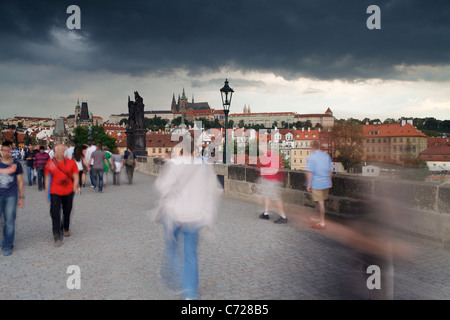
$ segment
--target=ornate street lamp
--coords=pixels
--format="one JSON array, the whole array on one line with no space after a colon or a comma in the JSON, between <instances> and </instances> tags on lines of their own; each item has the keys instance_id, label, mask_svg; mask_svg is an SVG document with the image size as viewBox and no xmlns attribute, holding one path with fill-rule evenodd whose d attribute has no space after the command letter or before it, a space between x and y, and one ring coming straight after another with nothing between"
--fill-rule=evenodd
<instances>
[{"instance_id":1,"label":"ornate street lamp","mask_svg":"<svg viewBox=\"0 0 450 320\"><path fill-rule=\"evenodd\" d=\"M226 160L227 154L226 156L227 142L227 134L228 116L230 108L232 96L234 92L234 90L228 86L229 82L226 78L224 87L220 89L222 100L223 108L225 116L225 143L223 151L223 164L226 164Z\"/></svg>"}]
</instances>

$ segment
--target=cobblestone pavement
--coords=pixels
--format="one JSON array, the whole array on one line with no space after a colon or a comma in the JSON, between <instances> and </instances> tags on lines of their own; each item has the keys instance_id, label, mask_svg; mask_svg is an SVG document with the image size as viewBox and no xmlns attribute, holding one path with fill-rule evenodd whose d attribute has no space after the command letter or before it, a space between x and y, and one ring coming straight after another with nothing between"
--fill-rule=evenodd
<instances>
[{"instance_id":1,"label":"cobblestone pavement","mask_svg":"<svg viewBox=\"0 0 450 320\"><path fill-rule=\"evenodd\" d=\"M12 256L0 256L0 299L140 299L173 300L180 299L180 294L169 289L160 276L163 242L162 226L150 219L148 212L158 202L153 187L154 177L136 173L134 185L123 184L119 186L108 185L102 194L96 193L88 186L75 198L71 224L72 235L64 239L62 246L56 249L53 245L49 207L43 193L38 191L36 186L25 186L25 209L18 209L15 246ZM258 218L262 206L242 201L222 197L214 240L201 240L199 247L199 293L202 300L239 300L342 299L353 298L351 288L357 283L365 285L368 275L357 271L353 266L358 260L351 250L327 237L325 231L311 229L309 225L293 223L278 225ZM395 260L395 299L450 299L450 252L434 244L414 241L416 253L412 259ZM67 281L71 274L66 271L70 265L80 266L81 289L68 289ZM301 214L310 214L311 210L303 207ZM365 298L366 289L358 298Z\"/></svg>"}]
</instances>

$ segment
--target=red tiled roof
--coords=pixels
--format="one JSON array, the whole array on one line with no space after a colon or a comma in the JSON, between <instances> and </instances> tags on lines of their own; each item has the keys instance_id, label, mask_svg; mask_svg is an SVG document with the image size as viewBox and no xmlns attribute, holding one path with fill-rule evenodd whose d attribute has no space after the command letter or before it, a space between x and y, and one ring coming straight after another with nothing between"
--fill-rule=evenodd
<instances>
[{"instance_id":1,"label":"red tiled roof","mask_svg":"<svg viewBox=\"0 0 450 320\"><path fill-rule=\"evenodd\" d=\"M450 146L440 146L438 147L432 147L427 149L420 153L421 158L426 161L441 161L450 162Z\"/></svg>"},{"instance_id":2,"label":"red tiled roof","mask_svg":"<svg viewBox=\"0 0 450 320\"><path fill-rule=\"evenodd\" d=\"M324 114L298 114L294 116L296 117L294 118L298 118L313 117L330 117L334 118L333 117L332 115Z\"/></svg>"},{"instance_id":3,"label":"red tiled roof","mask_svg":"<svg viewBox=\"0 0 450 320\"><path fill-rule=\"evenodd\" d=\"M8 129L10 130L2 131L5 140L12 142L14 141L14 130ZM25 134L23 133L19 133L18 131L17 140L18 138L18 143L23 143L24 141Z\"/></svg>"},{"instance_id":4,"label":"red tiled roof","mask_svg":"<svg viewBox=\"0 0 450 320\"><path fill-rule=\"evenodd\" d=\"M429 148L433 147L446 146L450 146L450 138L434 137L428 137L427 139L427 143Z\"/></svg>"},{"instance_id":5,"label":"red tiled roof","mask_svg":"<svg viewBox=\"0 0 450 320\"><path fill-rule=\"evenodd\" d=\"M296 130L294 134L294 140L313 139L319 139L319 131L317 130L310 130L310 132L309 133L306 129L305 131L300 130ZM315 136L315 137L312 136L316 135ZM298 135L299 137L296 136Z\"/></svg>"},{"instance_id":6,"label":"red tiled roof","mask_svg":"<svg viewBox=\"0 0 450 320\"><path fill-rule=\"evenodd\" d=\"M423 133L421 132L412 125L408 123L403 126L400 124L395 123L393 124L382 124L362 125L365 138L374 137L374 136L383 137L428 137Z\"/></svg>"},{"instance_id":7,"label":"red tiled roof","mask_svg":"<svg viewBox=\"0 0 450 320\"><path fill-rule=\"evenodd\" d=\"M152 133L147 135L146 136L146 146L149 147L172 147L176 146L179 142L180 141L171 141L171 134L160 134Z\"/></svg>"},{"instance_id":8,"label":"red tiled roof","mask_svg":"<svg viewBox=\"0 0 450 320\"><path fill-rule=\"evenodd\" d=\"M279 113L273 112L275 113L242 113L230 114L230 116L243 116L260 115L295 115L295 113L293 112L277 112Z\"/></svg>"},{"instance_id":9,"label":"red tiled roof","mask_svg":"<svg viewBox=\"0 0 450 320\"><path fill-rule=\"evenodd\" d=\"M450 155L450 146L438 146L440 147L436 147L428 148L420 153L420 155Z\"/></svg>"}]
</instances>

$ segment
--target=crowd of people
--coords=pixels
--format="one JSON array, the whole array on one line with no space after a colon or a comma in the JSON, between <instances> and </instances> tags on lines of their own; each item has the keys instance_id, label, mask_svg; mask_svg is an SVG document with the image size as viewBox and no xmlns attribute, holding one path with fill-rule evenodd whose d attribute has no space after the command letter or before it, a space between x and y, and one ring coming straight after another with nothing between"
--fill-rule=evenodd
<instances>
[{"instance_id":1,"label":"crowd of people","mask_svg":"<svg viewBox=\"0 0 450 320\"><path fill-rule=\"evenodd\" d=\"M10 255L14 246L14 239L16 208L23 206L24 188L22 160L26 169L29 186L37 185L39 191L45 191L45 197L50 205L50 212L54 244L57 248L62 245L63 237L70 237L70 216L75 195L81 194L88 176L93 190L99 193L111 182L115 185L120 185L120 173L124 167L130 185L133 181L133 173L137 163L136 155L129 149L122 155L116 150L109 150L104 146L91 142L87 145L59 144L49 149L43 146L28 146L21 154L15 146L5 141L2 145L0 167L0 210L5 222L2 246L4 255ZM192 140L186 139L191 143L164 159L164 165L154 185L160 194L160 203L155 212L164 227L166 237L165 264L164 270L169 280L180 279L185 299L198 299L198 277L197 247L200 231L212 228L218 205L218 191L220 187L215 173L200 154ZM275 223L287 223L280 191L283 185L282 161L279 154L269 152L260 165L260 181L265 210L259 217L269 221L269 211L275 211L280 216ZM308 177L308 188L331 188L331 181L329 159L323 153L313 152ZM314 228L325 228L322 210L323 202L328 196L327 190L319 192L320 196L313 194L313 200L319 203L320 221ZM180 235L184 240L184 261L181 265L176 263Z\"/></svg>"},{"instance_id":2,"label":"crowd of people","mask_svg":"<svg viewBox=\"0 0 450 320\"><path fill-rule=\"evenodd\" d=\"M64 144L57 144L53 147L39 146L30 145L19 150L15 144L7 141L2 143L0 158L0 217L3 223L2 251L5 256L11 255L14 247L16 209L23 207L24 193L24 172L26 171L28 186L37 185L38 191L45 191L44 195L50 206L50 214L52 222L52 229L55 247L61 246L63 237L70 237L70 215L75 194L81 194L81 190L86 186L86 177L89 176L92 190L102 193L104 188L111 180L114 185L120 185L120 175L122 168L126 168L128 183L133 184L133 173L137 164L137 157L130 148L122 156L116 148L112 153L107 147L91 142L87 145L76 145L72 143L68 146Z\"/></svg>"}]
</instances>

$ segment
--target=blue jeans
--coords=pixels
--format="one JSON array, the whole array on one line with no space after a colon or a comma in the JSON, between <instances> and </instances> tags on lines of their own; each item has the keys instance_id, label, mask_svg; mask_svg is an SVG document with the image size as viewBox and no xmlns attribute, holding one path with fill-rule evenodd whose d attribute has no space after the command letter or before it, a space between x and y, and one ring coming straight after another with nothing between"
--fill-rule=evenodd
<instances>
[{"instance_id":1,"label":"blue jeans","mask_svg":"<svg viewBox=\"0 0 450 320\"><path fill-rule=\"evenodd\" d=\"M98 187L98 191L101 192L102 192L103 186L103 168L101 169L92 169L91 172L93 173L94 181L94 187Z\"/></svg>"},{"instance_id":2,"label":"blue jeans","mask_svg":"<svg viewBox=\"0 0 450 320\"><path fill-rule=\"evenodd\" d=\"M13 196L7 197L0 196L0 219L4 222L3 233L3 238L2 242L3 250L8 249L13 249L14 246L15 228L16 212L17 208L18 200L17 196Z\"/></svg>"},{"instance_id":3,"label":"blue jeans","mask_svg":"<svg viewBox=\"0 0 450 320\"><path fill-rule=\"evenodd\" d=\"M38 187L39 191L45 189L44 180L44 167L38 167L36 168L37 174Z\"/></svg>"},{"instance_id":4,"label":"blue jeans","mask_svg":"<svg viewBox=\"0 0 450 320\"><path fill-rule=\"evenodd\" d=\"M27 171L28 181L30 185L32 182L36 182L36 176L35 176L33 171L33 167L27 166Z\"/></svg>"},{"instance_id":5,"label":"blue jeans","mask_svg":"<svg viewBox=\"0 0 450 320\"><path fill-rule=\"evenodd\" d=\"M174 227L174 230L165 230L171 233L173 232L173 237L170 233L166 238L165 261L164 268L169 268L165 271L169 276L169 280L178 279L182 273L182 281L183 297L186 299L198 299L198 259L197 255L198 239L198 229L190 228L186 231L181 227ZM184 244L184 263L183 266L178 252L179 250L179 245L178 239L181 232L183 234Z\"/></svg>"}]
</instances>

